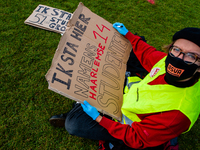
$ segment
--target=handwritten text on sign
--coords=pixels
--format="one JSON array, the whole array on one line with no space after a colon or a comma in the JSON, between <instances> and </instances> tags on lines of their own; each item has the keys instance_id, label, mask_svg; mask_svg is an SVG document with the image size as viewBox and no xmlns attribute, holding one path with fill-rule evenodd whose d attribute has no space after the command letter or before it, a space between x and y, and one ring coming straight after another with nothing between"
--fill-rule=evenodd
<instances>
[{"instance_id":1,"label":"handwritten text on sign","mask_svg":"<svg viewBox=\"0 0 200 150\"><path fill-rule=\"evenodd\" d=\"M72 14L68 12L58 9L43 5L39 5L33 12L25 22L27 24L38 27L48 30L49 30L60 33L64 33L66 29L66 26L69 20L72 16Z\"/></svg>"},{"instance_id":2,"label":"handwritten text on sign","mask_svg":"<svg viewBox=\"0 0 200 150\"><path fill-rule=\"evenodd\" d=\"M79 7L74 13L72 18L69 22L66 31L62 37L59 44L51 66L46 76L49 83L49 89L50 89L71 99L81 102L86 100L100 111L118 119L121 119L121 107L123 99L123 87L125 75L126 65L131 49L131 44L113 28L111 24L95 14L91 13L86 7L79 5Z\"/></svg>"},{"instance_id":3,"label":"handwritten text on sign","mask_svg":"<svg viewBox=\"0 0 200 150\"><path fill-rule=\"evenodd\" d=\"M109 46L108 49L112 51L107 52L105 59L106 64L103 65L102 73L101 74L105 77L112 81L113 85L105 81L101 80L99 86L97 84L97 75L99 71L99 68L101 64L101 56L104 55L105 46L102 44L107 42L108 36L104 37L99 33L106 31L110 31L111 30L102 24L101 25L102 29L96 23L97 31L93 31L94 39L101 38L103 41L103 43L99 43L97 47L94 45L90 45L90 43L87 43L85 48L86 52L84 52L81 60L79 65L80 69L78 72L79 76L75 79L81 84L75 84L75 88L77 89L74 93L85 98L89 97L94 100L98 100L98 103L103 107L108 105L109 103L103 101L104 95L110 96L109 101L117 106L116 102L120 99L116 94L106 90L106 86L119 91L120 85L119 83L120 77L119 69L122 67L122 59L120 59L120 55L122 58L125 51L128 45L122 45L120 41L120 37L116 34L112 37L112 41ZM75 27L70 36L77 40L77 41L81 41L81 38L87 28L87 24L89 23L90 18L85 18L84 14L79 15L79 21L76 22ZM63 50L63 54L61 56L61 60L68 63L68 65L74 65L74 57L75 59L79 45L67 42L66 46ZM67 90L70 90L71 83L73 72L73 70L65 70L58 62L56 69L66 74L65 79L60 79L56 77L57 73L55 72L52 78L52 84L56 81L60 83L66 85ZM112 55L112 53L117 53L115 52L119 52L119 56ZM120 108L116 107L115 113L117 113ZM99 94L97 98L97 87L99 88ZM79 24L81 20L83 24Z\"/></svg>"}]
</instances>

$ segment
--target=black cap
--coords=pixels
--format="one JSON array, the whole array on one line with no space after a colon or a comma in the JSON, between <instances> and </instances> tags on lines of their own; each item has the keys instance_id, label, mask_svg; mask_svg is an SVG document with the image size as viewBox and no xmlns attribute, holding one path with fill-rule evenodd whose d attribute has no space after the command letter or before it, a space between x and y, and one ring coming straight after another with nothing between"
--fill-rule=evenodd
<instances>
[{"instance_id":1,"label":"black cap","mask_svg":"<svg viewBox=\"0 0 200 150\"><path fill-rule=\"evenodd\" d=\"M200 47L200 28L199 28L187 27L189 28L185 28L175 33L173 37L173 41L176 41L178 39L186 39L194 43Z\"/></svg>"}]
</instances>

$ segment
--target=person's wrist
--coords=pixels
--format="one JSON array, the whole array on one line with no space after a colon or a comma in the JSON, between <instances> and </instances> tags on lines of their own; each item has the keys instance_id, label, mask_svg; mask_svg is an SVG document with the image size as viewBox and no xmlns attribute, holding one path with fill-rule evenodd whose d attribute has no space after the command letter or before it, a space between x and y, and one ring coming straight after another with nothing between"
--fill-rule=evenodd
<instances>
[{"instance_id":1,"label":"person's wrist","mask_svg":"<svg viewBox=\"0 0 200 150\"><path fill-rule=\"evenodd\" d=\"M128 32L128 30L126 30L124 34L125 37Z\"/></svg>"},{"instance_id":2,"label":"person's wrist","mask_svg":"<svg viewBox=\"0 0 200 150\"><path fill-rule=\"evenodd\" d=\"M100 114L96 119L95 121L99 123L102 119L102 116Z\"/></svg>"}]
</instances>

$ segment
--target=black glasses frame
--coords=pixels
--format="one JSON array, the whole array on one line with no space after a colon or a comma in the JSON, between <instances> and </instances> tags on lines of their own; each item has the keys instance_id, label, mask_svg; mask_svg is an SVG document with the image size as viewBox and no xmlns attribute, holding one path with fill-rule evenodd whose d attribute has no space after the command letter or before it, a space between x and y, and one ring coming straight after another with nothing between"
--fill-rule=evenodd
<instances>
[{"instance_id":1,"label":"black glasses frame","mask_svg":"<svg viewBox=\"0 0 200 150\"><path fill-rule=\"evenodd\" d=\"M171 45L169 49L169 54L173 57L179 57L182 53L183 55L183 61L184 59L184 58L187 53L188 52L185 53L182 51L183 50L178 47L173 45ZM180 50L180 54L179 52L178 56L175 56L171 53L172 49L173 47L174 49L174 47L179 49ZM185 63L190 65L195 63L197 60L200 61L200 57L197 56L197 54L193 53L190 54L194 54L195 58L195 61L194 62L190 62L184 61ZM190 53L190 52L189 51L189 53Z\"/></svg>"}]
</instances>

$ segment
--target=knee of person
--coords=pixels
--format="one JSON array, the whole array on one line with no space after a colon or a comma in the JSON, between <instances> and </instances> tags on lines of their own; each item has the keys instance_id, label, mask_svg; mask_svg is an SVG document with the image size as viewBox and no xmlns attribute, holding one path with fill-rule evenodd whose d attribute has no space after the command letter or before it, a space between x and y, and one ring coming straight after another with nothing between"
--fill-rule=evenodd
<instances>
[{"instance_id":1,"label":"knee of person","mask_svg":"<svg viewBox=\"0 0 200 150\"><path fill-rule=\"evenodd\" d=\"M75 135L76 131L76 125L71 121L67 118L66 117L65 124L65 128L70 135Z\"/></svg>"}]
</instances>

